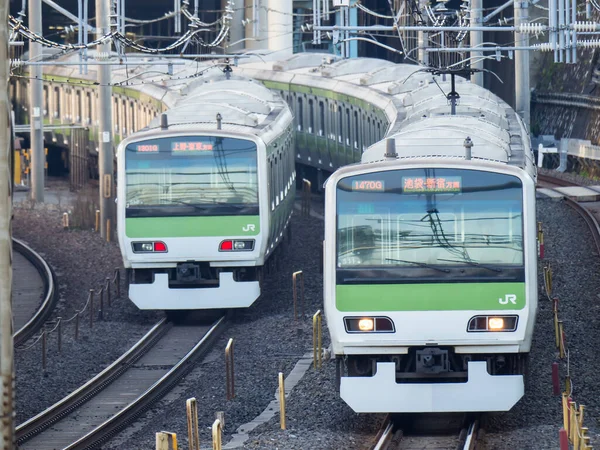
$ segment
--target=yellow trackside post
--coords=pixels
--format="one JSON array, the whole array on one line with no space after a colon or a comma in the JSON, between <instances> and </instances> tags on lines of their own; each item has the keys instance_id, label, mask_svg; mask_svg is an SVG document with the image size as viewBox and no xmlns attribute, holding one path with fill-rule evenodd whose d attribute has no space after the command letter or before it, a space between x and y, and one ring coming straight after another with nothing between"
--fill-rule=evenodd
<instances>
[{"instance_id":1,"label":"yellow trackside post","mask_svg":"<svg viewBox=\"0 0 600 450\"><path fill-rule=\"evenodd\" d=\"M232 338L230 338L226 347L225 352L226 383L226 399L229 400L233 399L235 396L234 366L234 347L233 349L234 342Z\"/></svg>"},{"instance_id":2,"label":"yellow trackside post","mask_svg":"<svg viewBox=\"0 0 600 450\"><path fill-rule=\"evenodd\" d=\"M313 365L315 369L320 369L322 366L322 317L321 310L318 310L313 317Z\"/></svg>"},{"instance_id":3,"label":"yellow trackside post","mask_svg":"<svg viewBox=\"0 0 600 450\"><path fill-rule=\"evenodd\" d=\"M558 323L559 327L559 357L564 360L565 354L564 331L563 321L559 321Z\"/></svg>"},{"instance_id":4,"label":"yellow trackside post","mask_svg":"<svg viewBox=\"0 0 600 450\"><path fill-rule=\"evenodd\" d=\"M278 376L279 386L279 392L280 414L280 426L282 430L286 430L286 408L285 401L286 403L285 394L285 389L284 376L281 371Z\"/></svg>"},{"instance_id":5,"label":"yellow trackside post","mask_svg":"<svg viewBox=\"0 0 600 450\"><path fill-rule=\"evenodd\" d=\"M197 403L196 398L191 398L186 401L187 419L188 428L189 450L200 450L199 437L198 418Z\"/></svg>"},{"instance_id":6,"label":"yellow trackside post","mask_svg":"<svg viewBox=\"0 0 600 450\"><path fill-rule=\"evenodd\" d=\"M164 431L156 433L156 450L177 450L177 438L175 433L167 432Z\"/></svg>"},{"instance_id":7,"label":"yellow trackside post","mask_svg":"<svg viewBox=\"0 0 600 450\"><path fill-rule=\"evenodd\" d=\"M212 428L213 450L221 450L222 448L222 426L221 422L218 419L213 423Z\"/></svg>"},{"instance_id":8,"label":"yellow trackside post","mask_svg":"<svg viewBox=\"0 0 600 450\"><path fill-rule=\"evenodd\" d=\"M21 155L19 150L15 150L14 153L14 171L13 175L14 179L14 184L21 184L22 178L21 159Z\"/></svg>"},{"instance_id":9,"label":"yellow trackside post","mask_svg":"<svg viewBox=\"0 0 600 450\"><path fill-rule=\"evenodd\" d=\"M566 392L562 394L562 399L563 421L563 427L567 432L567 436L569 432L569 396L568 392Z\"/></svg>"},{"instance_id":10,"label":"yellow trackside post","mask_svg":"<svg viewBox=\"0 0 600 450\"><path fill-rule=\"evenodd\" d=\"M301 293L300 300L301 298L301 314L304 315L304 280L303 271L295 271L292 276L293 280L293 299L294 315L294 319L297 320L298 316L298 309L297 305L298 301L298 279L300 283Z\"/></svg>"}]
</instances>

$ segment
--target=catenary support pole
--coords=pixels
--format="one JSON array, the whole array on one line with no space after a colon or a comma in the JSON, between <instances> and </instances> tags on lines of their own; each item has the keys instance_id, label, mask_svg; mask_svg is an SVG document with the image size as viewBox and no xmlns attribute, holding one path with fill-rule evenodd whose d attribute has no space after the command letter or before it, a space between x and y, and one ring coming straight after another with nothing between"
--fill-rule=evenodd
<instances>
[{"instance_id":1,"label":"catenary support pole","mask_svg":"<svg viewBox=\"0 0 600 450\"><path fill-rule=\"evenodd\" d=\"M99 158L100 230L102 238L108 238L112 241L112 236L106 236L110 231L115 229L115 221L114 182L113 177L114 171L112 137L112 95L110 65L99 65L97 70L99 86L98 107L97 113L99 118L98 141ZM110 0L96 0L96 14L97 38L110 31ZM97 46L97 53L108 55L111 50L111 43L105 43Z\"/></svg>"},{"instance_id":2,"label":"catenary support pole","mask_svg":"<svg viewBox=\"0 0 600 450\"><path fill-rule=\"evenodd\" d=\"M529 65L529 51L515 51L515 109L525 123L527 129L529 129L530 123L530 88ZM527 23L529 18L528 11L528 1L515 0L514 4L515 20L516 27L523 23ZM515 32L515 46L529 47L529 37L527 33L519 33Z\"/></svg>"},{"instance_id":3,"label":"catenary support pole","mask_svg":"<svg viewBox=\"0 0 600 450\"><path fill-rule=\"evenodd\" d=\"M471 0L470 5L471 9L470 11L471 19L470 24L474 27L482 25L483 13L483 0ZM484 65L482 52L471 51L471 59L470 64L472 69L483 69ZM470 47L479 47L483 42L483 31L470 31ZM476 72L471 75L471 82L483 87L484 81L483 72Z\"/></svg>"},{"instance_id":4,"label":"catenary support pole","mask_svg":"<svg viewBox=\"0 0 600 450\"><path fill-rule=\"evenodd\" d=\"M10 155L12 151L10 144L8 84L9 71L8 62L9 58L8 49L8 23L9 1L2 1L0 5L0 151L0 172L5 178L0 181L0 365L1 389L0 450L14 450L14 380L12 311L11 302L12 268L11 264L12 256L11 228L10 223L12 214L11 193L12 185L11 176Z\"/></svg>"},{"instance_id":5,"label":"catenary support pole","mask_svg":"<svg viewBox=\"0 0 600 450\"><path fill-rule=\"evenodd\" d=\"M31 152L31 199L35 202L44 202L44 173L45 159L43 139L43 82L42 78L43 66L32 66L30 69L30 96L31 102L29 111L30 115L31 133L30 144ZM41 0L30 0L28 5L29 19L29 27L33 33L42 35L42 13ZM42 56L42 45L34 42L30 42L29 58L33 61L38 61Z\"/></svg>"}]
</instances>

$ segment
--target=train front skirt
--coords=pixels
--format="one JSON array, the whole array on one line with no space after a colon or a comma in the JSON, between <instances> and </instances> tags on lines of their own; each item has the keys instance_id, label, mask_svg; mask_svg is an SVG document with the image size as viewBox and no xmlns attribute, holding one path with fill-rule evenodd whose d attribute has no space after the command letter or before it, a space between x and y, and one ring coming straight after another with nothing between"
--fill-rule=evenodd
<instances>
[{"instance_id":1,"label":"train front skirt","mask_svg":"<svg viewBox=\"0 0 600 450\"><path fill-rule=\"evenodd\" d=\"M169 287L168 274L164 273L155 274L153 283L145 284L131 284L129 288L129 296L132 302L140 309L161 310L185 310L231 308L247 308L260 296L260 286L258 281L239 282L234 280L232 272L220 272L219 277L219 286L207 288L194 288L174 289ZM169 297L173 301L166 301Z\"/></svg>"},{"instance_id":2,"label":"train front skirt","mask_svg":"<svg viewBox=\"0 0 600 450\"><path fill-rule=\"evenodd\" d=\"M485 361L469 361L468 366L468 381L464 383L397 383L395 379L395 364L390 362L378 362L376 374L371 377L341 377L341 398L357 413L401 413L462 412L509 411L524 394L524 383L522 375L489 375Z\"/></svg>"}]
</instances>

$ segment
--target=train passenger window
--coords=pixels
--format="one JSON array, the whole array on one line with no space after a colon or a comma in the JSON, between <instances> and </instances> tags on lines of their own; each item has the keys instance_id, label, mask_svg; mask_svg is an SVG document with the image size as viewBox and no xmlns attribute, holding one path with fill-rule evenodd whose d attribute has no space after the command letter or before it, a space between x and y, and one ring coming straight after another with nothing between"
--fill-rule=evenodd
<instances>
[{"instance_id":1,"label":"train passenger window","mask_svg":"<svg viewBox=\"0 0 600 450\"><path fill-rule=\"evenodd\" d=\"M91 124L92 118L92 97L90 92L86 92L87 114L87 118L86 122L87 124Z\"/></svg>"},{"instance_id":2,"label":"train passenger window","mask_svg":"<svg viewBox=\"0 0 600 450\"><path fill-rule=\"evenodd\" d=\"M49 90L48 86L44 86L43 89L44 98L43 103L43 116L46 117L48 116L49 102Z\"/></svg>"},{"instance_id":3,"label":"train passenger window","mask_svg":"<svg viewBox=\"0 0 600 450\"><path fill-rule=\"evenodd\" d=\"M325 111L324 104L321 100L321 102L319 102L319 128L318 133L319 137L324 135L325 123Z\"/></svg>"},{"instance_id":4,"label":"train passenger window","mask_svg":"<svg viewBox=\"0 0 600 450\"><path fill-rule=\"evenodd\" d=\"M346 146L350 146L352 144L350 143L353 132L352 133L350 114L350 109L347 108L346 112L347 133L345 143L346 141Z\"/></svg>"},{"instance_id":5,"label":"train passenger window","mask_svg":"<svg viewBox=\"0 0 600 450\"><path fill-rule=\"evenodd\" d=\"M313 133L314 128L315 130L314 123L314 104L312 99L309 99L309 122L308 133Z\"/></svg>"},{"instance_id":6,"label":"train passenger window","mask_svg":"<svg viewBox=\"0 0 600 450\"><path fill-rule=\"evenodd\" d=\"M303 129L303 99L300 97L298 97L298 101L297 122L297 127L298 131L302 131Z\"/></svg>"},{"instance_id":7,"label":"train passenger window","mask_svg":"<svg viewBox=\"0 0 600 450\"><path fill-rule=\"evenodd\" d=\"M274 183L275 185L274 174L273 165L273 161L271 158L270 163L270 192L271 210L274 210L275 206L275 190Z\"/></svg>"},{"instance_id":8,"label":"train passenger window","mask_svg":"<svg viewBox=\"0 0 600 450\"><path fill-rule=\"evenodd\" d=\"M83 112L82 97L80 89L76 92L76 99L77 109L75 122L79 122L82 120Z\"/></svg>"},{"instance_id":9,"label":"train passenger window","mask_svg":"<svg viewBox=\"0 0 600 450\"><path fill-rule=\"evenodd\" d=\"M133 102L130 102L130 114L131 122L130 129L130 133L132 133L134 132L136 128L135 115L135 106Z\"/></svg>"},{"instance_id":10,"label":"train passenger window","mask_svg":"<svg viewBox=\"0 0 600 450\"><path fill-rule=\"evenodd\" d=\"M359 127L358 115L358 111L354 110L354 137L355 135L354 142L354 148L358 149L359 147L359 140L360 140L359 136L359 132L360 128Z\"/></svg>"},{"instance_id":11,"label":"train passenger window","mask_svg":"<svg viewBox=\"0 0 600 450\"><path fill-rule=\"evenodd\" d=\"M54 108L53 117L56 118L60 117L60 104L61 106L60 97L60 92L58 87L54 87L54 99L53 104Z\"/></svg>"},{"instance_id":12,"label":"train passenger window","mask_svg":"<svg viewBox=\"0 0 600 450\"><path fill-rule=\"evenodd\" d=\"M340 143L344 142L343 141L343 123L342 110L340 106L338 106L338 138Z\"/></svg>"}]
</instances>

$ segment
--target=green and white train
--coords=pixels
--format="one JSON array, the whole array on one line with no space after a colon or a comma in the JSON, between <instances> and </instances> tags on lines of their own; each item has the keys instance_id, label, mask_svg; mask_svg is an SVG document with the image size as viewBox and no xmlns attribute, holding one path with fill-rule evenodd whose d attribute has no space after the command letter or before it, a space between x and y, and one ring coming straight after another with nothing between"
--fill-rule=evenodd
<instances>
[{"instance_id":1,"label":"green and white train","mask_svg":"<svg viewBox=\"0 0 600 450\"><path fill-rule=\"evenodd\" d=\"M527 133L522 121L508 105L479 86L465 82L459 83L460 103L453 111L442 91L450 92L450 81L430 74L416 73L396 97L404 107L404 117L388 137L365 150L360 163L338 169L326 182L324 265L324 306L334 354L339 365L341 397L357 412L458 412L509 410L522 397L537 308L537 263L535 182L536 173Z\"/></svg>"},{"instance_id":2,"label":"green and white train","mask_svg":"<svg viewBox=\"0 0 600 450\"><path fill-rule=\"evenodd\" d=\"M183 310L248 307L259 297L262 267L283 239L291 217L295 188L293 117L286 103L259 82L219 73L187 86L185 96L147 127L120 142L117 154L118 178L118 238L129 280L129 298L141 309Z\"/></svg>"}]
</instances>

